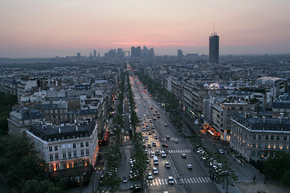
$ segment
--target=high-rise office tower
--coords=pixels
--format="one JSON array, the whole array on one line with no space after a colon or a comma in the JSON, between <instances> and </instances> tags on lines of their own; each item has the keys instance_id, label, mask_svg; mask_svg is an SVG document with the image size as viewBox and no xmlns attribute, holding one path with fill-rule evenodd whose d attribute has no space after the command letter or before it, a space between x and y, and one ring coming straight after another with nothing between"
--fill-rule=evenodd
<instances>
[{"instance_id":1,"label":"high-rise office tower","mask_svg":"<svg viewBox=\"0 0 290 193\"><path fill-rule=\"evenodd\" d=\"M77 53L77 61L80 61L81 59L81 53Z\"/></svg>"},{"instance_id":2,"label":"high-rise office tower","mask_svg":"<svg viewBox=\"0 0 290 193\"><path fill-rule=\"evenodd\" d=\"M177 58L178 60L182 60L183 55L183 51L180 49L178 49Z\"/></svg>"},{"instance_id":3,"label":"high-rise office tower","mask_svg":"<svg viewBox=\"0 0 290 193\"><path fill-rule=\"evenodd\" d=\"M210 35L212 36L209 36L209 62L212 63L217 63L215 64L219 63L219 36L217 36L217 32L216 34L215 32Z\"/></svg>"},{"instance_id":4,"label":"high-rise office tower","mask_svg":"<svg viewBox=\"0 0 290 193\"><path fill-rule=\"evenodd\" d=\"M141 58L141 53L142 55L141 48L140 46L136 47L131 47L131 57L134 58Z\"/></svg>"}]
</instances>

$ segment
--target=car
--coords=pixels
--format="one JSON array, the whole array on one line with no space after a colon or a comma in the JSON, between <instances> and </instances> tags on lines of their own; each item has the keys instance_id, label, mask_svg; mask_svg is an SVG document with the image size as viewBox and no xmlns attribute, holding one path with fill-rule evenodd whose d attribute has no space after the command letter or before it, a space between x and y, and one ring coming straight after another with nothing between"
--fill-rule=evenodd
<instances>
[{"instance_id":1,"label":"car","mask_svg":"<svg viewBox=\"0 0 290 193\"><path fill-rule=\"evenodd\" d=\"M221 149L219 149L220 154L224 154L224 151Z\"/></svg>"},{"instance_id":2,"label":"car","mask_svg":"<svg viewBox=\"0 0 290 193\"><path fill-rule=\"evenodd\" d=\"M152 135L152 132L150 131L149 130L148 135Z\"/></svg>"},{"instance_id":3,"label":"car","mask_svg":"<svg viewBox=\"0 0 290 193\"><path fill-rule=\"evenodd\" d=\"M144 131L147 129L144 127L141 129Z\"/></svg>"},{"instance_id":4,"label":"car","mask_svg":"<svg viewBox=\"0 0 290 193\"><path fill-rule=\"evenodd\" d=\"M153 117L153 120L156 120L156 117Z\"/></svg>"},{"instance_id":5,"label":"car","mask_svg":"<svg viewBox=\"0 0 290 193\"><path fill-rule=\"evenodd\" d=\"M154 157L155 155L154 151L151 151L151 157Z\"/></svg>"},{"instance_id":6,"label":"car","mask_svg":"<svg viewBox=\"0 0 290 193\"><path fill-rule=\"evenodd\" d=\"M146 144L142 144L142 148L146 148Z\"/></svg>"},{"instance_id":7,"label":"car","mask_svg":"<svg viewBox=\"0 0 290 193\"><path fill-rule=\"evenodd\" d=\"M166 157L166 155L165 151L162 151L161 154L162 157Z\"/></svg>"},{"instance_id":8,"label":"car","mask_svg":"<svg viewBox=\"0 0 290 193\"><path fill-rule=\"evenodd\" d=\"M155 130L152 130L152 133L155 133Z\"/></svg>"},{"instance_id":9,"label":"car","mask_svg":"<svg viewBox=\"0 0 290 193\"><path fill-rule=\"evenodd\" d=\"M175 143L179 143L179 140L177 139L174 140Z\"/></svg>"},{"instance_id":10,"label":"car","mask_svg":"<svg viewBox=\"0 0 290 193\"><path fill-rule=\"evenodd\" d=\"M153 142L152 145L154 147L156 147L156 142Z\"/></svg>"},{"instance_id":11,"label":"car","mask_svg":"<svg viewBox=\"0 0 290 193\"><path fill-rule=\"evenodd\" d=\"M155 109L155 113L158 113L158 111L159 110Z\"/></svg>"},{"instance_id":12,"label":"car","mask_svg":"<svg viewBox=\"0 0 290 193\"><path fill-rule=\"evenodd\" d=\"M160 118L160 115L157 115L157 118Z\"/></svg>"},{"instance_id":13,"label":"car","mask_svg":"<svg viewBox=\"0 0 290 193\"><path fill-rule=\"evenodd\" d=\"M148 150L144 150L144 154L147 155L148 155Z\"/></svg>"},{"instance_id":14,"label":"car","mask_svg":"<svg viewBox=\"0 0 290 193\"><path fill-rule=\"evenodd\" d=\"M145 101L146 102L147 102L146 98Z\"/></svg>"},{"instance_id":15,"label":"car","mask_svg":"<svg viewBox=\"0 0 290 193\"><path fill-rule=\"evenodd\" d=\"M167 134L166 139L170 139L170 136L168 135Z\"/></svg>"},{"instance_id":16,"label":"car","mask_svg":"<svg viewBox=\"0 0 290 193\"><path fill-rule=\"evenodd\" d=\"M160 151L158 150L156 150L155 154L158 155L160 155Z\"/></svg>"},{"instance_id":17,"label":"car","mask_svg":"<svg viewBox=\"0 0 290 193\"><path fill-rule=\"evenodd\" d=\"M148 146L146 147L151 148L151 144L150 143L146 145Z\"/></svg>"},{"instance_id":18,"label":"car","mask_svg":"<svg viewBox=\"0 0 290 193\"><path fill-rule=\"evenodd\" d=\"M158 136L155 135L154 138L157 139L158 139Z\"/></svg>"},{"instance_id":19,"label":"car","mask_svg":"<svg viewBox=\"0 0 290 193\"><path fill-rule=\"evenodd\" d=\"M149 108L153 109L153 106L152 106Z\"/></svg>"},{"instance_id":20,"label":"car","mask_svg":"<svg viewBox=\"0 0 290 193\"><path fill-rule=\"evenodd\" d=\"M166 168L170 168L170 166L169 162L166 162L165 165Z\"/></svg>"},{"instance_id":21,"label":"car","mask_svg":"<svg viewBox=\"0 0 290 193\"><path fill-rule=\"evenodd\" d=\"M147 140L149 139L147 134L145 137L146 141Z\"/></svg>"},{"instance_id":22,"label":"car","mask_svg":"<svg viewBox=\"0 0 290 193\"><path fill-rule=\"evenodd\" d=\"M101 175L99 181L100 184L104 181L105 177L105 175Z\"/></svg>"},{"instance_id":23,"label":"car","mask_svg":"<svg viewBox=\"0 0 290 193\"><path fill-rule=\"evenodd\" d=\"M174 178L171 176L169 176L168 179L168 184L174 184Z\"/></svg>"},{"instance_id":24,"label":"car","mask_svg":"<svg viewBox=\"0 0 290 193\"><path fill-rule=\"evenodd\" d=\"M186 158L186 154L182 154L182 156L181 154L182 158Z\"/></svg>"},{"instance_id":25,"label":"car","mask_svg":"<svg viewBox=\"0 0 290 193\"><path fill-rule=\"evenodd\" d=\"M163 125L166 127L169 125L166 123Z\"/></svg>"},{"instance_id":26,"label":"car","mask_svg":"<svg viewBox=\"0 0 290 193\"><path fill-rule=\"evenodd\" d=\"M154 116L156 116L156 113L153 113Z\"/></svg>"},{"instance_id":27,"label":"car","mask_svg":"<svg viewBox=\"0 0 290 193\"><path fill-rule=\"evenodd\" d=\"M149 123L152 123L152 120L150 118Z\"/></svg>"},{"instance_id":28,"label":"car","mask_svg":"<svg viewBox=\"0 0 290 193\"><path fill-rule=\"evenodd\" d=\"M154 130L155 128L154 124L153 126L152 124L151 129Z\"/></svg>"},{"instance_id":29,"label":"car","mask_svg":"<svg viewBox=\"0 0 290 193\"><path fill-rule=\"evenodd\" d=\"M166 144L163 146L167 148L168 146L168 144Z\"/></svg>"},{"instance_id":30,"label":"car","mask_svg":"<svg viewBox=\"0 0 290 193\"><path fill-rule=\"evenodd\" d=\"M187 168L191 170L192 169L192 165L191 164L187 164Z\"/></svg>"},{"instance_id":31,"label":"car","mask_svg":"<svg viewBox=\"0 0 290 193\"><path fill-rule=\"evenodd\" d=\"M146 159L147 164L148 163L150 162L150 161L148 157Z\"/></svg>"},{"instance_id":32,"label":"car","mask_svg":"<svg viewBox=\"0 0 290 193\"><path fill-rule=\"evenodd\" d=\"M158 174L158 169L155 167L153 167L153 174Z\"/></svg>"},{"instance_id":33,"label":"car","mask_svg":"<svg viewBox=\"0 0 290 193\"><path fill-rule=\"evenodd\" d=\"M123 183L127 183L127 178L125 177L123 177Z\"/></svg>"},{"instance_id":34,"label":"car","mask_svg":"<svg viewBox=\"0 0 290 193\"><path fill-rule=\"evenodd\" d=\"M152 173L148 173L148 180L152 180L153 178Z\"/></svg>"}]
</instances>

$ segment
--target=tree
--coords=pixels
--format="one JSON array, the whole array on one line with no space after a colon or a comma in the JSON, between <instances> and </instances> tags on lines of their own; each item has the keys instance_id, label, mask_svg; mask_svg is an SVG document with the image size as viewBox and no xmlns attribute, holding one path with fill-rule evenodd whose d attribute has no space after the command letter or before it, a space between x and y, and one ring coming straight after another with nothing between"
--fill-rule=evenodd
<instances>
[{"instance_id":1,"label":"tree","mask_svg":"<svg viewBox=\"0 0 290 193\"><path fill-rule=\"evenodd\" d=\"M33 179L31 180L26 181L22 189L21 193L55 193L61 193L63 192L61 188L54 186L55 185L51 182L47 180L45 180L38 182L37 180Z\"/></svg>"},{"instance_id":2,"label":"tree","mask_svg":"<svg viewBox=\"0 0 290 193\"><path fill-rule=\"evenodd\" d=\"M196 134L195 134L191 137L190 142L192 145L194 149L195 150L196 150L196 146L198 145L201 146L202 145L202 141L200 135Z\"/></svg>"},{"instance_id":3,"label":"tree","mask_svg":"<svg viewBox=\"0 0 290 193\"><path fill-rule=\"evenodd\" d=\"M263 162L264 170L263 168L264 173L268 175L270 179L277 180L277 181L279 185L280 180L284 181L289 182L287 179L288 179L290 164L290 156L288 153L282 152L277 152L275 156L276 157L271 157L267 159L267 160ZM284 177L285 179L283 179Z\"/></svg>"},{"instance_id":4,"label":"tree","mask_svg":"<svg viewBox=\"0 0 290 193\"><path fill-rule=\"evenodd\" d=\"M13 137L8 136L0 138L0 168L1 172L5 174L10 170L16 167L23 158L29 156L31 152L32 154L33 147L32 143L27 140L27 138L23 137Z\"/></svg>"},{"instance_id":5,"label":"tree","mask_svg":"<svg viewBox=\"0 0 290 193\"><path fill-rule=\"evenodd\" d=\"M19 163L9 170L6 175L7 182L10 187L14 187L18 190L21 190L23 185L27 182L26 181L34 179L38 181L47 180L48 180L48 177L46 173L48 168L48 166L44 160L35 155L31 155L24 158L20 160L19 159Z\"/></svg>"},{"instance_id":6,"label":"tree","mask_svg":"<svg viewBox=\"0 0 290 193\"><path fill-rule=\"evenodd\" d=\"M73 179L74 180L76 180L80 186L80 192L82 193L82 187L85 181L91 180L90 179L92 171L92 166L89 162L89 160L83 159L79 159L74 162L73 168L71 168Z\"/></svg>"}]
</instances>

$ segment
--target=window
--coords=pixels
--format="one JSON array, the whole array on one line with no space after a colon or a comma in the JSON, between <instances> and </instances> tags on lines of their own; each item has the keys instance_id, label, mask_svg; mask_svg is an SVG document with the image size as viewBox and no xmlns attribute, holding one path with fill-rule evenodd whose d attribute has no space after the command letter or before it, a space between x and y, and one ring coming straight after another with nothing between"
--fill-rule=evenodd
<instances>
[{"instance_id":1,"label":"window","mask_svg":"<svg viewBox=\"0 0 290 193\"><path fill-rule=\"evenodd\" d=\"M89 142L86 142L86 147L90 146L89 145Z\"/></svg>"},{"instance_id":2,"label":"window","mask_svg":"<svg viewBox=\"0 0 290 193\"><path fill-rule=\"evenodd\" d=\"M258 143L258 148L261 148L261 143Z\"/></svg>"},{"instance_id":3,"label":"window","mask_svg":"<svg viewBox=\"0 0 290 193\"><path fill-rule=\"evenodd\" d=\"M271 140L274 140L274 135L271 135Z\"/></svg>"},{"instance_id":4,"label":"window","mask_svg":"<svg viewBox=\"0 0 290 193\"><path fill-rule=\"evenodd\" d=\"M86 154L88 157L89 153L89 149L86 150Z\"/></svg>"},{"instance_id":5,"label":"window","mask_svg":"<svg viewBox=\"0 0 290 193\"><path fill-rule=\"evenodd\" d=\"M256 148L256 143L253 143L252 146L252 148Z\"/></svg>"},{"instance_id":6,"label":"window","mask_svg":"<svg viewBox=\"0 0 290 193\"><path fill-rule=\"evenodd\" d=\"M55 151L58 151L58 146L54 146Z\"/></svg>"},{"instance_id":7,"label":"window","mask_svg":"<svg viewBox=\"0 0 290 193\"><path fill-rule=\"evenodd\" d=\"M71 152L68 152L68 158L71 158Z\"/></svg>"},{"instance_id":8,"label":"window","mask_svg":"<svg viewBox=\"0 0 290 193\"><path fill-rule=\"evenodd\" d=\"M261 135L258 135L258 139L261 140Z\"/></svg>"},{"instance_id":9,"label":"window","mask_svg":"<svg viewBox=\"0 0 290 193\"><path fill-rule=\"evenodd\" d=\"M253 139L255 140L256 139L256 135L253 135Z\"/></svg>"},{"instance_id":10,"label":"window","mask_svg":"<svg viewBox=\"0 0 290 193\"><path fill-rule=\"evenodd\" d=\"M76 148L76 143L73 143L73 148Z\"/></svg>"},{"instance_id":11,"label":"window","mask_svg":"<svg viewBox=\"0 0 290 193\"><path fill-rule=\"evenodd\" d=\"M49 151L52 151L52 146L49 146Z\"/></svg>"},{"instance_id":12,"label":"window","mask_svg":"<svg viewBox=\"0 0 290 193\"><path fill-rule=\"evenodd\" d=\"M84 156L84 150L81 150L81 156Z\"/></svg>"},{"instance_id":13,"label":"window","mask_svg":"<svg viewBox=\"0 0 290 193\"><path fill-rule=\"evenodd\" d=\"M84 146L83 142L81 142L80 145L82 148Z\"/></svg>"},{"instance_id":14,"label":"window","mask_svg":"<svg viewBox=\"0 0 290 193\"><path fill-rule=\"evenodd\" d=\"M58 160L58 154L55 154L55 159Z\"/></svg>"},{"instance_id":15,"label":"window","mask_svg":"<svg viewBox=\"0 0 290 193\"><path fill-rule=\"evenodd\" d=\"M77 152L76 151L72 152L74 153L74 157L77 157Z\"/></svg>"},{"instance_id":16,"label":"window","mask_svg":"<svg viewBox=\"0 0 290 193\"><path fill-rule=\"evenodd\" d=\"M269 148L268 147L268 143L265 143L265 149Z\"/></svg>"},{"instance_id":17,"label":"window","mask_svg":"<svg viewBox=\"0 0 290 193\"><path fill-rule=\"evenodd\" d=\"M268 140L268 135L265 135L265 139Z\"/></svg>"},{"instance_id":18,"label":"window","mask_svg":"<svg viewBox=\"0 0 290 193\"><path fill-rule=\"evenodd\" d=\"M62 147L63 150L67 149L66 148L65 144L63 144Z\"/></svg>"},{"instance_id":19,"label":"window","mask_svg":"<svg viewBox=\"0 0 290 193\"><path fill-rule=\"evenodd\" d=\"M270 145L271 150L272 149L273 149L274 144L272 142Z\"/></svg>"},{"instance_id":20,"label":"window","mask_svg":"<svg viewBox=\"0 0 290 193\"><path fill-rule=\"evenodd\" d=\"M51 153L50 157L50 161L53 161L53 155Z\"/></svg>"},{"instance_id":21,"label":"window","mask_svg":"<svg viewBox=\"0 0 290 193\"><path fill-rule=\"evenodd\" d=\"M261 157L261 152L259 150L257 153L257 157Z\"/></svg>"},{"instance_id":22,"label":"window","mask_svg":"<svg viewBox=\"0 0 290 193\"><path fill-rule=\"evenodd\" d=\"M71 144L68 144L68 149L72 148L71 147Z\"/></svg>"},{"instance_id":23,"label":"window","mask_svg":"<svg viewBox=\"0 0 290 193\"><path fill-rule=\"evenodd\" d=\"M287 149L287 145L285 144L283 144L283 150L286 150Z\"/></svg>"},{"instance_id":24,"label":"window","mask_svg":"<svg viewBox=\"0 0 290 193\"><path fill-rule=\"evenodd\" d=\"M252 151L252 157L255 157L256 156L256 152L254 151Z\"/></svg>"},{"instance_id":25,"label":"window","mask_svg":"<svg viewBox=\"0 0 290 193\"><path fill-rule=\"evenodd\" d=\"M276 149L279 149L280 148L279 143L276 143Z\"/></svg>"},{"instance_id":26,"label":"window","mask_svg":"<svg viewBox=\"0 0 290 193\"><path fill-rule=\"evenodd\" d=\"M276 136L276 140L280 140L280 136Z\"/></svg>"},{"instance_id":27,"label":"window","mask_svg":"<svg viewBox=\"0 0 290 193\"><path fill-rule=\"evenodd\" d=\"M284 136L284 140L286 141L287 140L287 136Z\"/></svg>"},{"instance_id":28,"label":"window","mask_svg":"<svg viewBox=\"0 0 290 193\"><path fill-rule=\"evenodd\" d=\"M65 160L66 156L66 153L63 153L63 157Z\"/></svg>"}]
</instances>

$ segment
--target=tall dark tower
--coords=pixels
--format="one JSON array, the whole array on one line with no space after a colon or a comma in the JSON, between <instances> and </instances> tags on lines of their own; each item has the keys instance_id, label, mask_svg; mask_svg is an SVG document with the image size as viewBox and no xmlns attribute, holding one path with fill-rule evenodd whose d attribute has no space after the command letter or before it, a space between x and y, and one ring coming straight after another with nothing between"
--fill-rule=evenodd
<instances>
[{"instance_id":1,"label":"tall dark tower","mask_svg":"<svg viewBox=\"0 0 290 193\"><path fill-rule=\"evenodd\" d=\"M209 38L209 62L212 63L217 63L215 64L219 63L219 37L216 32L212 33L210 37Z\"/></svg>"}]
</instances>

